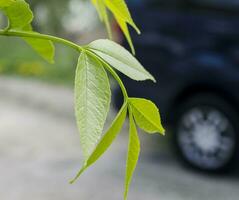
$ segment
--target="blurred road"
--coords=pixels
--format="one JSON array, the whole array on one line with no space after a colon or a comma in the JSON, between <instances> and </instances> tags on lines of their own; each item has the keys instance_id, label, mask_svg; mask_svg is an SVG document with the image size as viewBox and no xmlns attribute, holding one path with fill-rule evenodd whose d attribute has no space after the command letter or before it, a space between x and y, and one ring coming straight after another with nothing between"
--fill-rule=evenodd
<instances>
[{"instance_id":1,"label":"blurred road","mask_svg":"<svg viewBox=\"0 0 239 200\"><path fill-rule=\"evenodd\" d=\"M121 200L123 195L124 169L127 140L127 126L106 155L102 158L82 176L76 184L69 186L68 181L76 172L82 163L81 151L79 145L79 139L74 119L73 108L73 94L70 88L49 85L38 82L9 78L0 77L0 178L0 200L7 200L101 200ZM167 140L161 136L140 134L142 141L142 154L129 195L129 200L237 200L239 195L239 177L225 176L209 176L190 171L178 164L168 149ZM112 110L108 121L112 121L114 114Z\"/></svg>"}]
</instances>

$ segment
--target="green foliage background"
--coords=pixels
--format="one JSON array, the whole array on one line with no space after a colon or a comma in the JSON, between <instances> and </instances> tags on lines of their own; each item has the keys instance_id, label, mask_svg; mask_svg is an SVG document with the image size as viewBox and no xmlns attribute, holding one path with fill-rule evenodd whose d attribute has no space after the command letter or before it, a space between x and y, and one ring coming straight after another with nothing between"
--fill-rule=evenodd
<instances>
[{"instance_id":1,"label":"green foliage background","mask_svg":"<svg viewBox=\"0 0 239 200\"><path fill-rule=\"evenodd\" d=\"M65 84L73 87L74 81L75 71L75 67L78 54L73 50L69 48L65 48L65 47L61 45L57 45L56 60L54 64L50 64L39 58L39 57L35 52L31 50L31 48L18 38L6 38L0 37L0 42L1 46L0 51L0 74L19 76L27 78L36 78L40 80L47 81L56 84Z\"/></svg>"},{"instance_id":2,"label":"green foliage background","mask_svg":"<svg viewBox=\"0 0 239 200\"><path fill-rule=\"evenodd\" d=\"M39 58L39 57L31 48L18 38L6 38L0 37L0 74L4 75L19 76L26 78L35 79L46 81L56 84L62 84L66 85L73 86L74 82L76 62L78 55L75 51L70 48L66 48L62 45L57 44L56 51L56 58L54 64L50 64ZM34 29L40 32L61 36L71 37L64 28L62 22L63 17L70 11L68 7L70 0L30 0L29 2L34 13L38 11L38 12L42 12L38 10L43 8L47 15L47 20L41 23L39 19L35 18L33 25ZM4 27L7 22L3 23L3 16L0 12L0 22L2 21L0 27ZM80 2L85 2L90 0L77 0Z\"/></svg>"}]
</instances>

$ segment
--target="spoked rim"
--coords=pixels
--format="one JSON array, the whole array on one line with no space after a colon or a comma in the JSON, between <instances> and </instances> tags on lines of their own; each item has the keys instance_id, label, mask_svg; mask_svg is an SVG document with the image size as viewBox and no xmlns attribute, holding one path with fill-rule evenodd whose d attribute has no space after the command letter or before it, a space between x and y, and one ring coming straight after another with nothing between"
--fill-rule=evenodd
<instances>
[{"instance_id":1,"label":"spoked rim","mask_svg":"<svg viewBox=\"0 0 239 200\"><path fill-rule=\"evenodd\" d=\"M223 166L229 161L232 156L235 146L235 131L232 123L226 115L220 110L210 106L198 106L191 109L184 113L179 122L178 127L178 132L177 137L178 143L184 157L192 164L200 168L208 170L213 170L218 169Z\"/></svg>"}]
</instances>

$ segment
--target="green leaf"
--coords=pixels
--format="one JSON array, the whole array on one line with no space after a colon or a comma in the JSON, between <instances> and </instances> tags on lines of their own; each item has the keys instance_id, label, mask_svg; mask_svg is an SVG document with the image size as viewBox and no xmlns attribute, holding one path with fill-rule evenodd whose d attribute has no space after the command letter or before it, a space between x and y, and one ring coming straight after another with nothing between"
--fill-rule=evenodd
<instances>
[{"instance_id":1,"label":"green leaf","mask_svg":"<svg viewBox=\"0 0 239 200\"><path fill-rule=\"evenodd\" d=\"M103 21L102 11L101 10L99 5L101 4L105 5L104 4L103 0L91 0L92 3L95 7L97 11L101 21Z\"/></svg>"},{"instance_id":2,"label":"green leaf","mask_svg":"<svg viewBox=\"0 0 239 200\"><path fill-rule=\"evenodd\" d=\"M105 0L105 2L106 6L110 9L113 14L124 21L128 23L139 33L140 33L140 31L135 24L131 16L127 6L124 0Z\"/></svg>"},{"instance_id":3,"label":"green leaf","mask_svg":"<svg viewBox=\"0 0 239 200\"><path fill-rule=\"evenodd\" d=\"M154 133L158 132L164 135L165 131L161 123L161 120L158 108L156 106L154 103L148 100L139 98L130 98L129 101L130 105L131 105L134 117L137 124L140 128L149 133Z\"/></svg>"},{"instance_id":4,"label":"green leaf","mask_svg":"<svg viewBox=\"0 0 239 200\"><path fill-rule=\"evenodd\" d=\"M124 48L118 44L112 41L105 39L102 39L94 41L88 45L88 48L103 59L112 66L132 79L140 81L149 79L153 81L155 81L154 77L147 71L144 68L137 60L134 56L133 56Z\"/></svg>"},{"instance_id":5,"label":"green leaf","mask_svg":"<svg viewBox=\"0 0 239 200\"><path fill-rule=\"evenodd\" d=\"M54 63L55 48L53 42L52 42L49 40L45 40L36 38L22 37L23 40L29 45L43 58L50 63ZM23 28L24 31L33 32L32 29L31 25L27 25L27 26Z\"/></svg>"},{"instance_id":6,"label":"green leaf","mask_svg":"<svg viewBox=\"0 0 239 200\"><path fill-rule=\"evenodd\" d=\"M2 9L8 18L9 20L9 26L6 28L9 30L16 29L19 31L29 32L33 32L32 30L31 23L33 19L33 15L28 3L27 3L23 0L0 0L0 5L4 5L3 9ZM22 39L26 41L38 54L46 60L51 63L54 63L54 55L55 51L53 43L51 41L47 40L40 39L27 37L22 37Z\"/></svg>"},{"instance_id":7,"label":"green leaf","mask_svg":"<svg viewBox=\"0 0 239 200\"><path fill-rule=\"evenodd\" d=\"M55 50L54 46L52 42L48 40L37 39L33 38L25 38L27 37L23 38L27 43L28 44L43 58L50 63L54 63L54 54Z\"/></svg>"},{"instance_id":8,"label":"green leaf","mask_svg":"<svg viewBox=\"0 0 239 200\"><path fill-rule=\"evenodd\" d=\"M92 0L93 5L96 7L98 13L101 20L102 21L104 22L108 33L110 39L112 39L112 34L110 25L109 18L106 7L104 3L104 0Z\"/></svg>"},{"instance_id":9,"label":"green leaf","mask_svg":"<svg viewBox=\"0 0 239 200\"><path fill-rule=\"evenodd\" d=\"M87 54L83 51L80 55L76 72L75 85L75 109L76 113L77 123L80 133L81 144L85 158L88 158L94 149L101 136L103 128L109 108L111 95L109 81L106 73L103 67L99 61Z\"/></svg>"},{"instance_id":10,"label":"green leaf","mask_svg":"<svg viewBox=\"0 0 239 200\"><path fill-rule=\"evenodd\" d=\"M135 54L135 50L132 41L131 36L130 36L128 28L127 23L131 25L136 31L139 35L140 33L140 31L135 24L131 16L127 6L124 0L105 0L105 4L115 17L115 18L124 34L131 48L132 53Z\"/></svg>"},{"instance_id":11,"label":"green leaf","mask_svg":"<svg viewBox=\"0 0 239 200\"><path fill-rule=\"evenodd\" d=\"M16 0L8 6L4 8L4 11L9 20L9 25L8 29L15 29L20 30L32 22L33 18L33 14L28 4L23 0Z\"/></svg>"},{"instance_id":12,"label":"green leaf","mask_svg":"<svg viewBox=\"0 0 239 200\"><path fill-rule=\"evenodd\" d=\"M132 53L135 54L135 52L131 37L129 32L127 24L131 25L136 31L139 35L140 33L140 31L135 24L131 16L127 6L124 0L92 0L93 5L95 6L97 10L102 21L106 24L107 30L111 39L111 30L110 26L107 12L106 8L108 8L113 14L116 20L124 34L131 48Z\"/></svg>"},{"instance_id":13,"label":"green leaf","mask_svg":"<svg viewBox=\"0 0 239 200\"><path fill-rule=\"evenodd\" d=\"M77 178L79 178L82 173L90 166L100 158L110 146L113 142L122 128L124 122L126 117L127 111L127 104L125 103L122 107L108 130L104 135L98 144L93 152L86 161L84 165L73 180L69 183L71 183L75 182Z\"/></svg>"},{"instance_id":14,"label":"green leaf","mask_svg":"<svg viewBox=\"0 0 239 200\"><path fill-rule=\"evenodd\" d=\"M125 186L124 199L126 200L128 194L129 188L132 178L134 172L137 164L140 152L140 143L137 131L133 117L131 111L129 113L129 121L130 125L129 134L129 139L128 152L126 166Z\"/></svg>"},{"instance_id":15,"label":"green leaf","mask_svg":"<svg viewBox=\"0 0 239 200\"><path fill-rule=\"evenodd\" d=\"M11 4L15 2L15 0L0 0L0 9L10 6Z\"/></svg>"},{"instance_id":16,"label":"green leaf","mask_svg":"<svg viewBox=\"0 0 239 200\"><path fill-rule=\"evenodd\" d=\"M133 45L133 44L128 28L127 24L120 18L116 16L116 18L115 16L116 20L124 34L127 40L127 42L128 42L131 49L133 55L135 55L135 49Z\"/></svg>"}]
</instances>

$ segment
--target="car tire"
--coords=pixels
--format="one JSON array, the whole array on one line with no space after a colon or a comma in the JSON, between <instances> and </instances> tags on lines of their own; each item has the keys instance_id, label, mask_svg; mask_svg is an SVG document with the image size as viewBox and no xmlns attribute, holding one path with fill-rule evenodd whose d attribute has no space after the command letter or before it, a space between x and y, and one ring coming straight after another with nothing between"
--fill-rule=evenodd
<instances>
[{"instance_id":1,"label":"car tire","mask_svg":"<svg viewBox=\"0 0 239 200\"><path fill-rule=\"evenodd\" d=\"M238 114L235 110L229 103L219 96L208 93L202 93L190 97L186 99L177 107L174 119L173 128L174 143L177 153L183 162L192 167L209 172L214 172L225 171L235 166L235 162L238 149L238 143L239 119Z\"/></svg>"}]
</instances>

